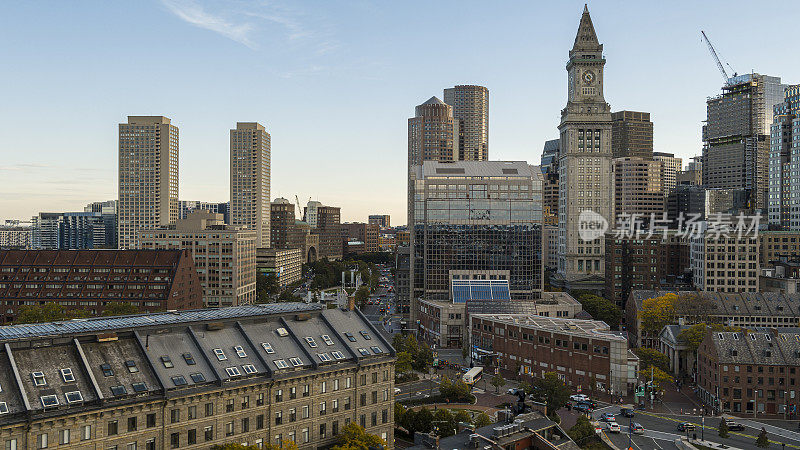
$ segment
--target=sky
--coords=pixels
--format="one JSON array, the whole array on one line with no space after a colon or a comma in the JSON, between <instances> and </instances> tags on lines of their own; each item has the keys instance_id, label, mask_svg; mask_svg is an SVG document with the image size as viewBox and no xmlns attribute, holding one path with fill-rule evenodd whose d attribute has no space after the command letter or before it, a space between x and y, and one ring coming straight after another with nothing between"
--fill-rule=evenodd
<instances>
[{"instance_id":1,"label":"sky","mask_svg":"<svg viewBox=\"0 0 800 450\"><path fill-rule=\"evenodd\" d=\"M368 214L391 214L393 225L405 224L407 121L418 104L456 84L480 84L490 90L489 159L540 162L544 140L556 138L560 112L566 102L567 77L565 64L576 33L584 2L570 1L264 1L146 0L118 2L46 1L0 3L0 219L27 219L41 211L80 211L88 202L115 199L117 194L117 129L128 115L165 115L180 129L179 199L218 202L229 200L229 131L238 121L263 123L272 137L271 197L313 199L342 208L342 221L366 221ZM719 94L723 79L699 34L704 29L724 61L741 74L753 71L781 77L784 83L800 83L800 59L792 53L791 34L800 10L800 2L773 2L768 9L755 7L751 1L591 1L588 6L606 57L605 96L613 111L625 109L651 112L655 151L674 153L685 160L700 153L706 97Z\"/></svg>"}]
</instances>

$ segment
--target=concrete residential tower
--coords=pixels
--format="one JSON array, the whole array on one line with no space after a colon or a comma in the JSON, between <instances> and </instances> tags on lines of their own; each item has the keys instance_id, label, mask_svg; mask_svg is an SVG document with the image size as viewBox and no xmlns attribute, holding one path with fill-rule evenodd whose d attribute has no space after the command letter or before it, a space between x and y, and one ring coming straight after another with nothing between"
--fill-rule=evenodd
<instances>
[{"instance_id":1,"label":"concrete residential tower","mask_svg":"<svg viewBox=\"0 0 800 450\"><path fill-rule=\"evenodd\" d=\"M558 271L552 282L570 289L580 288L602 290L604 269L604 243L602 234L591 240L583 240L579 234L581 212L594 223L610 222L612 212L611 171L612 152L611 147L612 125L610 107L603 97L604 69L603 45L599 43L587 8L585 6L566 68L568 75L568 102L562 113L560 126L559 185L559 252Z\"/></svg>"},{"instance_id":2,"label":"concrete residential tower","mask_svg":"<svg viewBox=\"0 0 800 450\"><path fill-rule=\"evenodd\" d=\"M128 122L119 124L118 223L118 244L120 249L131 249L137 246L137 231L168 225L177 221L179 212L178 189L178 145L179 129L171 123L170 119L162 116L128 116Z\"/></svg>"},{"instance_id":3,"label":"concrete residential tower","mask_svg":"<svg viewBox=\"0 0 800 450\"><path fill-rule=\"evenodd\" d=\"M271 213L270 190L270 172L271 138L262 125L254 122L250 123L238 122L236 129L230 130L230 221L233 226L244 226L256 232L256 244L258 248L266 248L270 246L270 217Z\"/></svg>"},{"instance_id":4,"label":"concrete residential tower","mask_svg":"<svg viewBox=\"0 0 800 450\"><path fill-rule=\"evenodd\" d=\"M488 159L488 126L489 92L486 87L473 85L459 85L444 90L444 102L453 107L453 117L459 124L458 142L459 146L457 160L469 160L484 161Z\"/></svg>"}]
</instances>

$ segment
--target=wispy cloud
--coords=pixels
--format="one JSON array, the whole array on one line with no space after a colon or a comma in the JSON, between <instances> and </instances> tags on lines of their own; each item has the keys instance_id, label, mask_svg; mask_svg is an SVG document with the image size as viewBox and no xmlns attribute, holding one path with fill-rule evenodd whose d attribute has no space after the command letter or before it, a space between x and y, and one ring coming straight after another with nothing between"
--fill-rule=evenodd
<instances>
[{"instance_id":1,"label":"wispy cloud","mask_svg":"<svg viewBox=\"0 0 800 450\"><path fill-rule=\"evenodd\" d=\"M198 27L213 31L242 44L252 49L256 49L257 45L251 40L250 35L253 30L253 26L248 23L244 23L238 24L217 14L210 13L202 6L193 0L161 0L164 5L175 15L186 22Z\"/></svg>"}]
</instances>

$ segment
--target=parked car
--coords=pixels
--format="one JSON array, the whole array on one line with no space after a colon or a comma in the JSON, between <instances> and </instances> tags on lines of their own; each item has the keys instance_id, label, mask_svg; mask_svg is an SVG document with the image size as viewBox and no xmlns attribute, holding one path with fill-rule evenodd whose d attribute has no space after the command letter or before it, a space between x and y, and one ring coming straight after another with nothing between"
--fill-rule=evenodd
<instances>
[{"instance_id":1,"label":"parked car","mask_svg":"<svg viewBox=\"0 0 800 450\"><path fill-rule=\"evenodd\" d=\"M642 425L638 423L634 422L631 425L631 432L635 434L644 434L644 429Z\"/></svg>"},{"instance_id":2,"label":"parked car","mask_svg":"<svg viewBox=\"0 0 800 450\"><path fill-rule=\"evenodd\" d=\"M597 408L597 404L595 401L591 400L585 400L587 401L582 401L578 403L586 404L588 406L592 409L596 409Z\"/></svg>"},{"instance_id":3,"label":"parked car","mask_svg":"<svg viewBox=\"0 0 800 450\"><path fill-rule=\"evenodd\" d=\"M744 425L736 422L730 419L725 419L725 422L728 427L729 431L741 431L745 429Z\"/></svg>"},{"instance_id":4,"label":"parked car","mask_svg":"<svg viewBox=\"0 0 800 450\"><path fill-rule=\"evenodd\" d=\"M682 432L686 431L690 431L695 429L695 425L693 423L687 422L682 422L677 425L677 430Z\"/></svg>"},{"instance_id":5,"label":"parked car","mask_svg":"<svg viewBox=\"0 0 800 450\"><path fill-rule=\"evenodd\" d=\"M608 432L615 433L620 433L621 429L619 425L615 422L607 422L606 425L606 429Z\"/></svg>"},{"instance_id":6,"label":"parked car","mask_svg":"<svg viewBox=\"0 0 800 450\"><path fill-rule=\"evenodd\" d=\"M570 396L570 400L577 402L582 402L589 401L589 397L584 394L577 394Z\"/></svg>"},{"instance_id":7,"label":"parked car","mask_svg":"<svg viewBox=\"0 0 800 450\"><path fill-rule=\"evenodd\" d=\"M604 422L616 422L616 419L613 413L603 413L599 419L599 421Z\"/></svg>"},{"instance_id":8,"label":"parked car","mask_svg":"<svg viewBox=\"0 0 800 450\"><path fill-rule=\"evenodd\" d=\"M634 417L634 410L631 408L621 408L620 411L620 415L626 418L630 418Z\"/></svg>"},{"instance_id":9,"label":"parked car","mask_svg":"<svg viewBox=\"0 0 800 450\"><path fill-rule=\"evenodd\" d=\"M574 410L586 413L590 411L590 406L584 403L577 403L573 408Z\"/></svg>"}]
</instances>

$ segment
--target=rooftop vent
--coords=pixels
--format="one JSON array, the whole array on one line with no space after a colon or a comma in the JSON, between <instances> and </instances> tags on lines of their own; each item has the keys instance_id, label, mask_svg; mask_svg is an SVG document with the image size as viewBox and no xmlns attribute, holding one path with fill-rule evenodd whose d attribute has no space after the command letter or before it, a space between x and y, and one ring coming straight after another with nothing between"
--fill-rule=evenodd
<instances>
[{"instance_id":1,"label":"rooftop vent","mask_svg":"<svg viewBox=\"0 0 800 450\"><path fill-rule=\"evenodd\" d=\"M311 317L311 315L307 313L296 314L295 319L297 321L306 321L310 319Z\"/></svg>"},{"instance_id":2,"label":"rooftop vent","mask_svg":"<svg viewBox=\"0 0 800 450\"><path fill-rule=\"evenodd\" d=\"M97 335L97 342L105 342L114 341L118 340L118 337L116 333L102 333Z\"/></svg>"},{"instance_id":3,"label":"rooftop vent","mask_svg":"<svg viewBox=\"0 0 800 450\"><path fill-rule=\"evenodd\" d=\"M206 326L206 330L209 331L216 331L221 330L224 328L224 324L221 322L209 322Z\"/></svg>"},{"instance_id":4,"label":"rooftop vent","mask_svg":"<svg viewBox=\"0 0 800 450\"><path fill-rule=\"evenodd\" d=\"M463 168L436 168L436 173L439 174L465 174L465 169Z\"/></svg>"}]
</instances>

